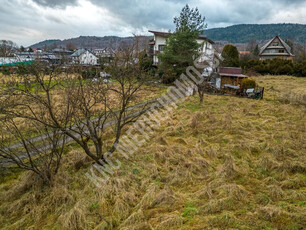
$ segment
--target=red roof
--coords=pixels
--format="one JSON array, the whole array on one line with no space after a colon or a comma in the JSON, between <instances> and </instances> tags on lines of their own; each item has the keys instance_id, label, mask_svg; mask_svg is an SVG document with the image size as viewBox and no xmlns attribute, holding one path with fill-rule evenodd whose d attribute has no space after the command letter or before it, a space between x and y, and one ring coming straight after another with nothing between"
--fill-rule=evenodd
<instances>
[{"instance_id":1,"label":"red roof","mask_svg":"<svg viewBox=\"0 0 306 230\"><path fill-rule=\"evenodd\" d=\"M239 51L239 54L243 55L247 55L250 54L250 51Z\"/></svg>"},{"instance_id":2,"label":"red roof","mask_svg":"<svg viewBox=\"0 0 306 230\"><path fill-rule=\"evenodd\" d=\"M227 76L230 77L237 77L240 78L238 77L243 78L248 78L248 76L241 74L228 74L220 73L220 76L227 77Z\"/></svg>"},{"instance_id":3,"label":"red roof","mask_svg":"<svg viewBox=\"0 0 306 230\"><path fill-rule=\"evenodd\" d=\"M219 74L222 76L226 76L241 77L247 77L247 76L242 74L242 70L241 68L227 67L221 67L219 70Z\"/></svg>"},{"instance_id":4,"label":"red roof","mask_svg":"<svg viewBox=\"0 0 306 230\"><path fill-rule=\"evenodd\" d=\"M242 70L241 68L225 67L221 67L219 70L220 75L221 73L228 74L242 74Z\"/></svg>"}]
</instances>

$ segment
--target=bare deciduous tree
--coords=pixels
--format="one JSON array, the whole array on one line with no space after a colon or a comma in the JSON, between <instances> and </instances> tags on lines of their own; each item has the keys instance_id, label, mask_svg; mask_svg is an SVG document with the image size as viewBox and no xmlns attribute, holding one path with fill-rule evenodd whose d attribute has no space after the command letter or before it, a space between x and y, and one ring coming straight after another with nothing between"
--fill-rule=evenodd
<instances>
[{"instance_id":1,"label":"bare deciduous tree","mask_svg":"<svg viewBox=\"0 0 306 230\"><path fill-rule=\"evenodd\" d=\"M197 85L198 92L200 100L201 105L202 104L204 100L204 94L207 93L220 93L221 91L215 87L215 86L210 83L211 79L211 76L207 77L205 77L203 82L202 83Z\"/></svg>"},{"instance_id":2,"label":"bare deciduous tree","mask_svg":"<svg viewBox=\"0 0 306 230\"><path fill-rule=\"evenodd\" d=\"M112 77L111 80L99 79L95 81L83 80L81 73L81 68L71 68L63 70L63 68L46 66L44 64L37 62L20 72L20 79L23 83L22 88L19 83L19 87L14 86L9 88L5 96L10 106L3 108L3 112L14 119L22 119L26 122L34 122L39 129L49 133L42 138L47 138L50 131L67 137L67 141L73 141L80 145L87 155L100 164L105 164L104 153L112 154L115 151L124 127L131 123L136 121L147 109L147 102L137 106L133 109L132 105L137 102L137 95L140 90L147 79L137 64L138 48L137 42L131 46L125 46L120 49L114 55L114 60L106 69ZM106 131L107 127L113 127L112 139ZM105 145L106 136L114 141L110 145ZM90 148L91 143L93 143L94 149ZM22 137L21 142L26 142ZM73 69L73 74L69 71ZM24 144L23 148L28 148ZM57 137L55 134L51 137Z\"/></svg>"},{"instance_id":3,"label":"bare deciduous tree","mask_svg":"<svg viewBox=\"0 0 306 230\"><path fill-rule=\"evenodd\" d=\"M119 47L118 51L113 54L113 61L106 67L106 71L111 75L111 80L99 80L91 84L86 84L79 78L74 82L73 86L67 88L68 102L72 109L72 117L73 123L65 128L65 133L79 144L84 150L86 154L100 164L105 164L104 153L112 154L115 151L124 127L135 121L146 111L147 105L146 103L139 107L137 112L133 112L129 107L136 101L138 92L141 91L143 84L148 80L144 73L136 63L138 54L138 45L136 41L133 45L129 46ZM105 132L105 129L110 126L114 129L113 136L114 140L111 146L106 146L104 141L109 134ZM94 144L95 150L94 152L90 150L89 145L90 141Z\"/></svg>"},{"instance_id":4,"label":"bare deciduous tree","mask_svg":"<svg viewBox=\"0 0 306 230\"><path fill-rule=\"evenodd\" d=\"M1 40L0 43L0 57L9 57L13 56L13 51L17 49L17 45L13 42L9 40Z\"/></svg>"},{"instance_id":5,"label":"bare deciduous tree","mask_svg":"<svg viewBox=\"0 0 306 230\"><path fill-rule=\"evenodd\" d=\"M31 132L24 132L20 123L22 121L15 121L15 119L10 117L6 117L1 119L0 123L2 127L0 138L0 165L3 167L15 168L15 167L35 172L44 182L49 183L54 175L57 173L60 166L62 155L64 151L65 137L59 130L54 129L50 129L47 127L40 127L35 121L28 124L31 128ZM34 132L38 135L45 135L40 141L34 141L33 139L29 139L29 133ZM7 143L10 143L10 138L18 142L14 145L8 146Z\"/></svg>"},{"instance_id":6,"label":"bare deciduous tree","mask_svg":"<svg viewBox=\"0 0 306 230\"><path fill-rule=\"evenodd\" d=\"M12 168L17 167L26 170L32 171L39 175L44 182L50 182L59 169L64 148L66 138L59 128L47 125L49 118L45 109L48 102L48 94L43 94L46 92L48 93L59 84L51 82L56 74L50 74L49 81L46 81L42 76L51 73L46 67L40 71L45 73L39 73L38 64L30 67L25 68L21 71L22 75L19 79L23 79L22 83L8 85L7 88L1 91L0 102L0 166ZM31 138L32 135L36 135L36 138Z\"/></svg>"}]
</instances>

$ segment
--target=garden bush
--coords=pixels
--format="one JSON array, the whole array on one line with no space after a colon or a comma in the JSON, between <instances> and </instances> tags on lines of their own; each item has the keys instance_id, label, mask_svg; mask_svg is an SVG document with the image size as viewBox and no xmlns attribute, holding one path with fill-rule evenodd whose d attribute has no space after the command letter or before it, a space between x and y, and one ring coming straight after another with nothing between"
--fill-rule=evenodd
<instances>
[{"instance_id":1,"label":"garden bush","mask_svg":"<svg viewBox=\"0 0 306 230\"><path fill-rule=\"evenodd\" d=\"M241 84L242 89L247 89L254 88L256 87L256 83L255 80L247 78L246 78L242 80L242 86Z\"/></svg>"}]
</instances>

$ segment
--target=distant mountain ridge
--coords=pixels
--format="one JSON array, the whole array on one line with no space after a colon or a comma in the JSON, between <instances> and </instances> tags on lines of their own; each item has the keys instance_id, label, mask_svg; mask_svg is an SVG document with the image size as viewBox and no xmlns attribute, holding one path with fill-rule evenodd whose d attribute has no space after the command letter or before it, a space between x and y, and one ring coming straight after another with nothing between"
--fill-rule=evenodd
<instances>
[{"instance_id":1,"label":"distant mountain ridge","mask_svg":"<svg viewBox=\"0 0 306 230\"><path fill-rule=\"evenodd\" d=\"M255 40L259 43L261 43L271 39L276 35L280 35L284 39L292 39L296 42L302 43L306 43L306 25L302 24L242 24L221 28L207 29L204 33L206 36L214 41L223 41L231 43L248 43L252 40ZM115 48L119 46L119 44L124 43L131 44L133 41L133 37L128 37L106 36L102 37L92 36L80 36L80 37L62 40L56 39L51 40L47 40L34 44L29 47L34 48L45 48L47 45L49 48L56 47L60 47L65 48L69 44L73 44L77 48L87 48L92 49L99 48L103 48L111 46ZM149 40L152 39L152 36L142 36L141 39L142 47L145 47Z\"/></svg>"},{"instance_id":2,"label":"distant mountain ridge","mask_svg":"<svg viewBox=\"0 0 306 230\"><path fill-rule=\"evenodd\" d=\"M35 44L30 46L32 48L42 48L47 45L48 46L52 46L50 45L56 44L61 42L61 40L57 39L53 39L49 40L46 40Z\"/></svg>"},{"instance_id":3,"label":"distant mountain ridge","mask_svg":"<svg viewBox=\"0 0 306 230\"><path fill-rule=\"evenodd\" d=\"M284 39L292 39L296 42L302 43L306 43L306 24L239 24L241 25L236 25L223 28L219 28L209 29L205 30L204 34L209 38L215 41L226 41L230 43L247 43L252 40L255 40L261 43L271 39L277 35L279 35Z\"/></svg>"},{"instance_id":4,"label":"distant mountain ridge","mask_svg":"<svg viewBox=\"0 0 306 230\"><path fill-rule=\"evenodd\" d=\"M34 48L40 48L42 49L46 47L51 48L59 47L66 48L68 44L72 45L71 44L76 48L87 48L92 49L110 47L117 48L120 44L124 43L125 44L131 44L135 38L131 37L127 37L107 36L102 37L92 36L79 36L81 37L67 39L63 40L55 39L51 40L47 40L34 44L29 47ZM153 37L147 36L142 36L141 35L140 40L141 45L148 44L149 40Z\"/></svg>"}]
</instances>

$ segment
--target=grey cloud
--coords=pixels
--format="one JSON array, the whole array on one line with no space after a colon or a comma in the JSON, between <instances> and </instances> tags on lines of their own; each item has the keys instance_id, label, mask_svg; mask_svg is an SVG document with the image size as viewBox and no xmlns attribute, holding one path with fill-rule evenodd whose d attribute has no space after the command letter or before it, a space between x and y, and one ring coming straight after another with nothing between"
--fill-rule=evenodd
<instances>
[{"instance_id":1,"label":"grey cloud","mask_svg":"<svg viewBox=\"0 0 306 230\"><path fill-rule=\"evenodd\" d=\"M56 23L62 24L66 23L59 17L54 16L48 15L50 16L46 16L47 19Z\"/></svg>"},{"instance_id":2,"label":"grey cloud","mask_svg":"<svg viewBox=\"0 0 306 230\"><path fill-rule=\"evenodd\" d=\"M49 7L65 7L69 5L75 5L77 4L77 0L33 0L33 2L37 3L39 5Z\"/></svg>"},{"instance_id":3,"label":"grey cloud","mask_svg":"<svg viewBox=\"0 0 306 230\"><path fill-rule=\"evenodd\" d=\"M158 27L167 28L172 25L172 21L173 17L177 14L184 5L186 1L162 0L149 1L147 0L132 0L128 1L122 0L111 1L105 0L91 0L91 2L104 8L123 21L129 24L138 28L151 26Z\"/></svg>"},{"instance_id":4,"label":"grey cloud","mask_svg":"<svg viewBox=\"0 0 306 230\"><path fill-rule=\"evenodd\" d=\"M35 42L46 39L76 37L82 35L91 35L102 36L106 35L129 36L132 32L141 33L147 32L147 29L158 30L162 29L166 30L170 29L174 29L173 18L179 14L183 6L187 3L193 8L198 7L202 15L206 17L208 28L233 25L234 24L283 22L306 23L306 18L297 15L302 15L306 8L306 0L300 0L231 0L128 0L30 0L26 1L22 0L1 0L0 9L0 39L11 39L19 44L28 45ZM95 16L90 12L85 12L90 18L83 17L79 20L79 14L72 14L74 8L70 8L68 14L67 6L82 6L86 1L90 1L94 5L93 9L97 9L99 15ZM79 7L77 12L81 12ZM107 11L106 15L102 15Z\"/></svg>"},{"instance_id":5,"label":"grey cloud","mask_svg":"<svg viewBox=\"0 0 306 230\"><path fill-rule=\"evenodd\" d=\"M174 16L178 15L182 7L187 3L192 7L198 7L203 16L205 16L209 27L214 27L214 25L223 24L229 25L239 23L258 23L268 19L280 9L292 9L297 6L305 4L305 0L280 0L276 1L272 0L260 0L256 1L236 0L223 0L221 5L216 5L219 1L201 0L157 0L153 1L143 0L129 0L131 1L121 0L112 1L106 0L89 0L94 4L110 11L115 17L119 18L131 26L140 29L144 27L156 29L160 28L167 29L172 29L173 25L172 21Z\"/></svg>"}]
</instances>

